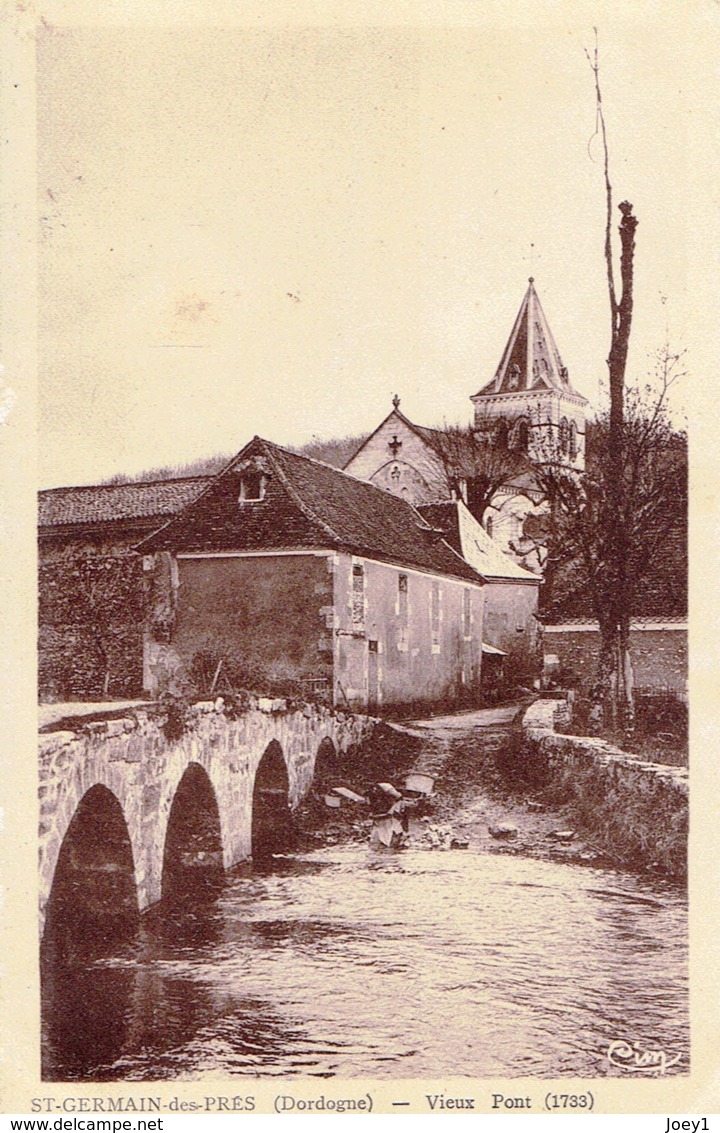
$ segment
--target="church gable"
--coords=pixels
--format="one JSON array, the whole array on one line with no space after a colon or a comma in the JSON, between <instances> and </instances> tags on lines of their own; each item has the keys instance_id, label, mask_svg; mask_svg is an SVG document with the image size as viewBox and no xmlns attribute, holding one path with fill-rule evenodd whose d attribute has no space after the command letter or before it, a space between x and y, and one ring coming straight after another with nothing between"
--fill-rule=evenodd
<instances>
[{"instance_id":1,"label":"church gable","mask_svg":"<svg viewBox=\"0 0 720 1133\"><path fill-rule=\"evenodd\" d=\"M432 444L433 430L417 427L399 412L399 399L393 410L355 454L345 467L345 471L351 475L370 482L413 504L425 503L448 496L448 485L443 463Z\"/></svg>"}]
</instances>

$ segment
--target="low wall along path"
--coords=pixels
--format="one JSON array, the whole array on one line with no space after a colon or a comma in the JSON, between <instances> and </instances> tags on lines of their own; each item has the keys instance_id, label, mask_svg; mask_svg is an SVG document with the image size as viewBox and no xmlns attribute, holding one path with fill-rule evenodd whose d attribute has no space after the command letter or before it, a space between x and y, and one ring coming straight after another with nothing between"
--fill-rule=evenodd
<instances>
[{"instance_id":1,"label":"low wall along path","mask_svg":"<svg viewBox=\"0 0 720 1133\"><path fill-rule=\"evenodd\" d=\"M686 768L648 762L624 752L601 739L561 734L554 729L567 715L567 704L559 700L539 700L529 707L523 718L523 757L556 802L569 805L576 822L582 825L601 846L629 865L641 868L654 868L677 880L685 879L687 871L688 805L688 772Z\"/></svg>"}]
</instances>

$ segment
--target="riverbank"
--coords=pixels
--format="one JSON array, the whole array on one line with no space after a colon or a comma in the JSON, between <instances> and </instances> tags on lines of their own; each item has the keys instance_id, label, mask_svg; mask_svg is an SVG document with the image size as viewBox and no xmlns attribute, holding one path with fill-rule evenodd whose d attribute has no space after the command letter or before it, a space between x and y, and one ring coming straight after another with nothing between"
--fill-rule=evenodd
<instances>
[{"instance_id":1,"label":"riverbank","mask_svg":"<svg viewBox=\"0 0 720 1133\"><path fill-rule=\"evenodd\" d=\"M567 706L560 700L538 700L527 709L522 722L522 757L517 760L517 773L543 790L546 797L561 805L583 832L591 835L604 850L617 853L621 863L635 871L658 873L683 885L687 878L688 804L688 772L686 768L648 761L595 737L580 737L562 733L556 727L567 720Z\"/></svg>"},{"instance_id":2,"label":"riverbank","mask_svg":"<svg viewBox=\"0 0 720 1133\"><path fill-rule=\"evenodd\" d=\"M328 808L323 797L332 786L343 786L362 794L378 781L389 781L400 787L408 770L422 770L436 777L432 798L421 801L410 822L410 844L418 848L432 850L432 831L444 826L455 840L467 844L469 852L531 857L601 867L624 867L621 856L581 835L572 824L566 807L553 804L548 792L518 774L519 717L524 703L395 724L381 724L359 753L337 759L334 766L303 803L296 815L300 847L369 841L372 824L367 806L343 802L339 808Z\"/></svg>"}]
</instances>

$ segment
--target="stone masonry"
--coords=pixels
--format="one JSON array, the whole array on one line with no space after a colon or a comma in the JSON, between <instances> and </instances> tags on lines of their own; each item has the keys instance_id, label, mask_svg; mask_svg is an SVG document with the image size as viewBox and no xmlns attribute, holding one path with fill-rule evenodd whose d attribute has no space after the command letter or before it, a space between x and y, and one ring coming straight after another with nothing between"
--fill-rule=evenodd
<instances>
[{"instance_id":1,"label":"stone masonry","mask_svg":"<svg viewBox=\"0 0 720 1133\"><path fill-rule=\"evenodd\" d=\"M40 909L41 931L62 842L83 795L93 787L101 784L113 793L122 808L131 845L139 910L143 911L160 899L164 848L169 816L176 790L189 765L194 763L205 769L214 790L219 811L224 867L229 870L251 854L253 782L261 758L273 740L280 744L288 772L290 807L295 808L311 787L317 754L323 742L331 741L336 750L344 751L364 740L376 726L373 718L337 712L319 705L290 708L284 700L252 698L248 708L237 712L221 698L215 701L196 703L186 709L179 738L171 740L166 737L166 715L151 706L130 710L120 718L86 723L71 731L55 731L40 735Z\"/></svg>"},{"instance_id":2,"label":"stone masonry","mask_svg":"<svg viewBox=\"0 0 720 1133\"><path fill-rule=\"evenodd\" d=\"M524 755L540 764L547 792L567 804L596 841L623 861L633 864L653 867L678 880L684 879L687 865L688 809L688 768L652 763L627 753L598 738L559 734L554 727L567 718L568 706L564 700L539 700L525 712L522 724Z\"/></svg>"}]
</instances>

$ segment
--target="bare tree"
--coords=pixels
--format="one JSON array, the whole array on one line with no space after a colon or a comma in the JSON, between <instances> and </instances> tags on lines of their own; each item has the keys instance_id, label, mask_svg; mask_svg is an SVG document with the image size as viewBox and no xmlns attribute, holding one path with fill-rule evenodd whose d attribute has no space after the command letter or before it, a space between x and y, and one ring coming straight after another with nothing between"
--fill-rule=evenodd
<instances>
[{"instance_id":1,"label":"bare tree","mask_svg":"<svg viewBox=\"0 0 720 1133\"><path fill-rule=\"evenodd\" d=\"M548 605L556 610L582 594L598 621L601 641L597 685L609 723L629 730L633 721L632 673L629 662L630 622L647 604L648 591L663 573L676 568L677 576L664 582L666 599L669 585L681 586L685 560L663 561L670 539L684 547L687 504L687 454L685 434L673 428L667 410L667 392L683 375L683 354L671 352L667 345L658 353L653 380L642 389L624 385L621 436L611 407L588 427L585 473L577 474L550 460L537 466L535 474L550 504L543 539L547 549L546 586Z\"/></svg>"},{"instance_id":2,"label":"bare tree","mask_svg":"<svg viewBox=\"0 0 720 1133\"><path fill-rule=\"evenodd\" d=\"M609 153L601 90L596 28L594 54L586 52L594 77L596 100L596 131L602 142L606 211L604 251L611 324L610 345L607 361L609 380L609 405L605 441L607 464L597 497L594 520L603 536L595 542L595 573L604 597L597 610L601 640L599 681L611 717L631 725L633 717L632 672L630 661L630 597L635 582L631 575L635 532L629 517L633 506L627 494L635 488L631 474L634 424L627 419L626 390L626 370L633 314L635 233L638 222L628 201L620 203L620 289L618 293L613 245L613 191L610 179ZM592 485L585 489L592 495Z\"/></svg>"},{"instance_id":3,"label":"bare tree","mask_svg":"<svg viewBox=\"0 0 720 1133\"><path fill-rule=\"evenodd\" d=\"M443 465L449 487L458 494L466 497L469 508L478 521L482 522L488 510L497 506L497 495L511 490L518 494L526 494L532 490L532 467L528 456L526 440L514 440L505 429L500 428L498 419L488 414L473 426L447 425L435 431L434 447Z\"/></svg>"}]
</instances>

